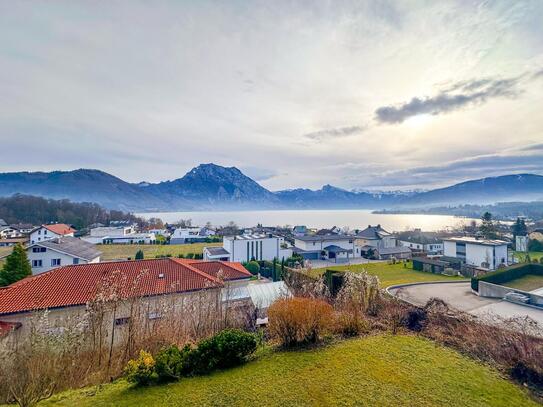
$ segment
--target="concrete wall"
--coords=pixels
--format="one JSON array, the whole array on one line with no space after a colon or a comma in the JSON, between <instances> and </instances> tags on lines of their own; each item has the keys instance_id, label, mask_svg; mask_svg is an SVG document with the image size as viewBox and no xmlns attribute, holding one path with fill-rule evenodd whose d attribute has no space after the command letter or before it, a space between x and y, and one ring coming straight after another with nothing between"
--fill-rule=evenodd
<instances>
[{"instance_id":1,"label":"concrete wall","mask_svg":"<svg viewBox=\"0 0 543 407\"><path fill-rule=\"evenodd\" d=\"M35 253L31 250L34 248L28 248L27 253L28 259L31 265L33 264L33 260L42 260L42 267L32 267L32 274L34 275L42 273L58 267L63 266L75 264L74 261L74 257L69 255L57 252L47 248L45 252L39 252ZM61 259L60 266L52 266L51 264L52 259ZM85 264L89 263L88 261L83 259L79 259L79 264ZM90 262L95 263L101 261L99 256Z\"/></svg>"},{"instance_id":2,"label":"concrete wall","mask_svg":"<svg viewBox=\"0 0 543 407\"><path fill-rule=\"evenodd\" d=\"M479 284L478 293L480 297L498 298L503 299L505 295L511 292L514 292L522 294L530 298L530 304L533 305L543 306L543 297L532 293L519 290L500 285L495 284L483 281L479 281L478 284Z\"/></svg>"},{"instance_id":3,"label":"concrete wall","mask_svg":"<svg viewBox=\"0 0 543 407\"><path fill-rule=\"evenodd\" d=\"M272 237L266 237L250 239L239 239L225 238L223 241L223 246L230 254L230 261L241 262L245 262L250 261L253 257L258 260L264 260L271 261L275 258L289 257L292 254L290 250L281 249L281 244L284 244L284 239L280 237L274 236Z\"/></svg>"}]
</instances>

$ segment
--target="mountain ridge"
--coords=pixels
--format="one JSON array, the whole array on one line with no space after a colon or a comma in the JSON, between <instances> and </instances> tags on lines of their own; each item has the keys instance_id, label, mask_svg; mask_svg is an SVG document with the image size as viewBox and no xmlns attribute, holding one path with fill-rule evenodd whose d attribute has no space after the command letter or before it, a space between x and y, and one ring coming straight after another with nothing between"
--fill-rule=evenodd
<instances>
[{"instance_id":1,"label":"mountain ridge","mask_svg":"<svg viewBox=\"0 0 543 407\"><path fill-rule=\"evenodd\" d=\"M95 202L107 208L141 212L154 211L273 209L375 209L438 205L443 204L483 204L516 201L531 201L543 199L543 176L534 174L511 174L466 181L446 187L420 192L405 192L378 193L350 191L327 184L316 190L301 188L276 191L272 192L262 186L235 167L225 167L211 163L197 165L181 178L157 183L144 182L130 183L98 169L79 169L70 171L34 172L20 172L0 173L0 196L9 196L19 193L57 199L69 199L75 202Z\"/></svg>"}]
</instances>

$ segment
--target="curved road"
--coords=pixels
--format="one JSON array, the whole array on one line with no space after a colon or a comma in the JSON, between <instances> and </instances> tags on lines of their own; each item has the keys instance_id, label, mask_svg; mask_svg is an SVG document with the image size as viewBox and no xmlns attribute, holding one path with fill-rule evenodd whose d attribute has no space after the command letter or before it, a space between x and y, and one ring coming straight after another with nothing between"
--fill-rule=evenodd
<instances>
[{"instance_id":1,"label":"curved road","mask_svg":"<svg viewBox=\"0 0 543 407\"><path fill-rule=\"evenodd\" d=\"M387 291L391 294L414 305L423 306L432 298L438 298L444 301L451 307L461 311L467 312L473 315L484 318L495 316L503 318L522 317L528 316L537 322L543 328L543 310L537 309L533 307L521 305L498 299L479 297L471 291L470 282L448 282L446 283L429 283L390 287Z\"/></svg>"}]
</instances>

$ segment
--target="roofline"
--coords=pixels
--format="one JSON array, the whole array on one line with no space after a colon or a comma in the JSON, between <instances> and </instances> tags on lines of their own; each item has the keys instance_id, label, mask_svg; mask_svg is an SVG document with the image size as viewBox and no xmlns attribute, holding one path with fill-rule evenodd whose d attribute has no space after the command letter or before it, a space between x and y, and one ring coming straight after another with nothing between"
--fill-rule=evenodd
<instances>
[{"instance_id":1,"label":"roofline","mask_svg":"<svg viewBox=\"0 0 543 407\"><path fill-rule=\"evenodd\" d=\"M99 251L99 255L93 258L87 258L70 253L47 246L44 246L51 250L64 254L74 257L76 257L85 260L92 260L95 258L100 256L104 252ZM31 249L29 248L42 244L40 243L45 243L49 241L50 240L44 240L46 241L37 242L30 245L25 248L27 249ZM68 266L70 265L65 265Z\"/></svg>"}]
</instances>

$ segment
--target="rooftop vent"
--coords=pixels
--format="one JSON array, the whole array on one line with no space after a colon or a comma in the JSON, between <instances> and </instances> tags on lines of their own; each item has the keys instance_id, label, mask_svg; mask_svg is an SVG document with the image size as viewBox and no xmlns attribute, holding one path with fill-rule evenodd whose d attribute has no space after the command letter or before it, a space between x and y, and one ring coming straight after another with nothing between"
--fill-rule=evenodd
<instances>
[{"instance_id":1,"label":"rooftop vent","mask_svg":"<svg viewBox=\"0 0 543 407\"><path fill-rule=\"evenodd\" d=\"M164 277L164 273L159 273L158 278L163 279Z\"/></svg>"}]
</instances>

